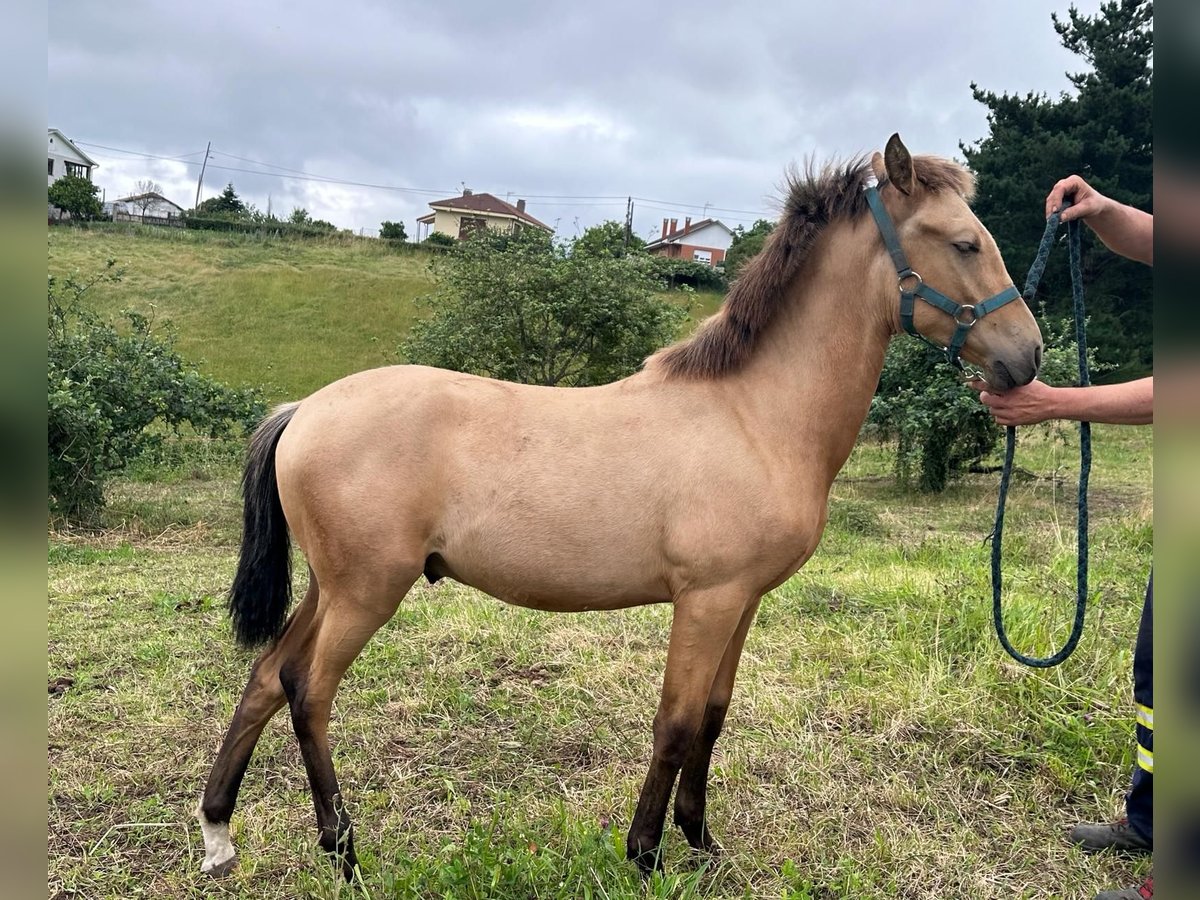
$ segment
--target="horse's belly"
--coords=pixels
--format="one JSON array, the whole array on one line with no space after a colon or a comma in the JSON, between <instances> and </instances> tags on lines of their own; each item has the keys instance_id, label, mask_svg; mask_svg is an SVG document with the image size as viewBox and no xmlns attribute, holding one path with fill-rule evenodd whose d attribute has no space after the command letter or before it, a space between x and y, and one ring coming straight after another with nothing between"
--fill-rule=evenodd
<instances>
[{"instance_id":1,"label":"horse's belly","mask_svg":"<svg viewBox=\"0 0 1200 900\"><path fill-rule=\"evenodd\" d=\"M507 539L500 536L476 541L463 541L438 553L439 565L434 574L447 576L514 605L550 611L611 610L671 600L666 583L643 549L635 555L620 545L598 543L582 548L569 541L546 540L537 542Z\"/></svg>"}]
</instances>

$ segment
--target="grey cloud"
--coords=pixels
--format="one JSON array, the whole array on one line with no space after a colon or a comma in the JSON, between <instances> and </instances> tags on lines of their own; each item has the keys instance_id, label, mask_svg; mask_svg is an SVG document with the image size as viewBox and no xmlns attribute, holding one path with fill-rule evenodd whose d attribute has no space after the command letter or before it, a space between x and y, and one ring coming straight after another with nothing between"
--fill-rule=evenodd
<instances>
[{"instance_id":1,"label":"grey cloud","mask_svg":"<svg viewBox=\"0 0 1200 900\"><path fill-rule=\"evenodd\" d=\"M1046 6L1037 0L1000 4L926 3L735 3L696 0L682 16L676 8L642 3L390 3L349 0L335 4L125 3L117 7L67 0L54 4L49 21L48 123L81 140L169 156L215 146L215 165L254 169L229 154L354 181L454 191L463 183L499 194L633 195L748 210L725 218L731 225L763 213L787 163L807 157L845 156L880 146L892 130L901 130L912 149L949 155L987 133L984 111L969 95L971 80L995 90L1057 92L1069 87L1062 73L1080 63L1057 45ZM215 169L205 177L207 195L231 180L253 203L302 204L339 225L373 232L382 218L412 219L426 210L427 196L314 184ZM622 201L531 201L530 212L567 230L624 214ZM98 150L100 182L153 164ZM636 226L644 234L663 214L641 203ZM1099 3L1077 3L1087 13Z\"/></svg>"}]
</instances>

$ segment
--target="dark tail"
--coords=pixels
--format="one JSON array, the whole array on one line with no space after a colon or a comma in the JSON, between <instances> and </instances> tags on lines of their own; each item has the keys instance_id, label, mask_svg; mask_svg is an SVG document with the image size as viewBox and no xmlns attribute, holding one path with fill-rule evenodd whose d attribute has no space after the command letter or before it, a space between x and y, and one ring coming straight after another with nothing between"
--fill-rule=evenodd
<instances>
[{"instance_id":1,"label":"dark tail","mask_svg":"<svg viewBox=\"0 0 1200 900\"><path fill-rule=\"evenodd\" d=\"M274 640L282 630L292 595L290 537L280 500L276 478L275 451L280 438L299 405L292 403L277 408L255 431L250 441L242 483L244 502L244 526L238 566L229 597L229 610L237 641L243 646L252 647Z\"/></svg>"}]
</instances>

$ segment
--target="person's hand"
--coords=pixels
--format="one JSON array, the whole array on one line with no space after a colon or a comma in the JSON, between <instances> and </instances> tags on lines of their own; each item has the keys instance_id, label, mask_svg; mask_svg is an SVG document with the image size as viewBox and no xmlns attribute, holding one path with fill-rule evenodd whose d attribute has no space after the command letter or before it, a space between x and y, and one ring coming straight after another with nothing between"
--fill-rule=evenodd
<instances>
[{"instance_id":1,"label":"person's hand","mask_svg":"<svg viewBox=\"0 0 1200 900\"><path fill-rule=\"evenodd\" d=\"M979 392L979 399L989 410L998 424L1005 426L1035 424L1056 417L1053 402L1058 389L1037 380L1000 394L988 391L986 382L975 378L966 385Z\"/></svg>"},{"instance_id":2,"label":"person's hand","mask_svg":"<svg viewBox=\"0 0 1200 900\"><path fill-rule=\"evenodd\" d=\"M1061 206L1065 195L1073 194L1072 205L1062 213L1061 221L1065 223L1077 219L1084 219L1104 212L1113 201L1093 188L1078 175L1072 175L1055 183L1045 202L1045 214L1047 218Z\"/></svg>"}]
</instances>

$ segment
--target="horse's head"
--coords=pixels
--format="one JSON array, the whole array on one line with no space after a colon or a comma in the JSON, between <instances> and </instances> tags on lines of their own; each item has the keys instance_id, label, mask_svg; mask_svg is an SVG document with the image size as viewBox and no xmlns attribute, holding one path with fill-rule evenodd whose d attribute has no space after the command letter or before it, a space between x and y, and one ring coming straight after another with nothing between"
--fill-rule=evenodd
<instances>
[{"instance_id":1,"label":"horse's head","mask_svg":"<svg viewBox=\"0 0 1200 900\"><path fill-rule=\"evenodd\" d=\"M899 294L916 292L911 299L911 321L902 324L938 345L948 347L961 342L961 357L980 371L992 391L1001 392L1030 382L1037 374L1043 353L1039 327L1023 300L1015 291L994 239L967 205L973 187L969 172L949 160L911 156L897 134L891 137L883 154L875 153L870 165L881 186L878 195L894 223L901 251L888 257L890 303L900 304Z\"/></svg>"}]
</instances>

